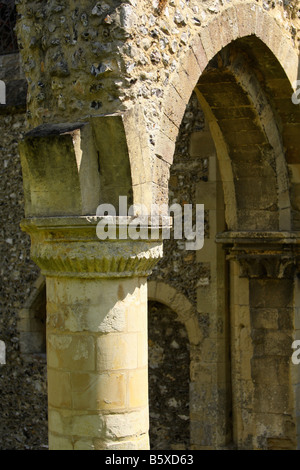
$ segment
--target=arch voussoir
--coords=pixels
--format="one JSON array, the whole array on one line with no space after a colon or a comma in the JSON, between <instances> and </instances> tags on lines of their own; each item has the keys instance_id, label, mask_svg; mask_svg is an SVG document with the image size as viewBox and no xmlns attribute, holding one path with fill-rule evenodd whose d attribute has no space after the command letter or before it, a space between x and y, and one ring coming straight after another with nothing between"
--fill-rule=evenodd
<instances>
[{"instance_id":1,"label":"arch voussoir","mask_svg":"<svg viewBox=\"0 0 300 470\"><path fill-rule=\"evenodd\" d=\"M256 16L256 5L252 3L246 3L244 2L235 6L236 12L237 23L239 31L239 37L243 37L248 36L253 34L255 30Z\"/></svg>"},{"instance_id":2,"label":"arch voussoir","mask_svg":"<svg viewBox=\"0 0 300 470\"><path fill-rule=\"evenodd\" d=\"M233 40L237 39L240 35L239 26L237 18L237 13L236 8L232 7L225 10L222 16L218 17L216 21L218 22L218 26L220 34L219 36L223 47L224 47L228 44ZM212 25L215 29L215 26L212 22Z\"/></svg>"}]
</instances>

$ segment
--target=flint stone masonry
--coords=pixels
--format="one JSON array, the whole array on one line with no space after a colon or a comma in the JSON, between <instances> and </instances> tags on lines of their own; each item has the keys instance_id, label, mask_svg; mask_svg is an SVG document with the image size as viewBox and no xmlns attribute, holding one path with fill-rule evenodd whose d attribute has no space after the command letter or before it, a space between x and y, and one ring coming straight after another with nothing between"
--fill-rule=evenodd
<instances>
[{"instance_id":1,"label":"flint stone masonry","mask_svg":"<svg viewBox=\"0 0 300 470\"><path fill-rule=\"evenodd\" d=\"M110 0L100 3L75 5L71 8L63 1L58 7L55 2L32 3L19 0L17 6L20 17L17 28L25 74L29 78L28 102L28 123L31 128L45 122L67 122L86 119L91 115L107 114L124 112L139 103L144 111L146 128L143 132L147 135L149 151L157 154L161 145L168 146L172 155L174 148L166 131L166 124L160 127L155 125L168 117L175 126L175 137L182 118L186 102L207 62L224 46L237 37L254 34L270 43L271 49L282 58L282 64L288 73L289 61L294 60L297 54L299 38L297 1L286 2L246 1L233 0L226 2L169 1L161 8L156 0L143 2ZM178 115L173 117L168 113L169 98L177 93L178 105L173 110ZM187 79L177 81L176 75L181 68ZM296 52L286 56L287 44ZM279 36L284 30L284 38Z\"/></svg>"},{"instance_id":2,"label":"flint stone masonry","mask_svg":"<svg viewBox=\"0 0 300 470\"><path fill-rule=\"evenodd\" d=\"M33 281L34 277L29 281L29 287L32 287L32 296L24 295L24 300L20 304L22 308L19 314L19 319L17 329L14 325L14 337L20 332L20 349L22 353L22 357L29 361L32 357L32 353L37 353L45 350L43 344L46 338L42 321L45 317L45 312L41 303L41 289L45 289L43 276L40 276L34 284ZM171 177L173 186L169 189L174 192L174 198L179 197L187 200L189 196L182 193L186 185L179 183L183 174L183 169L186 169L186 175L191 185L192 181L188 168L191 167L191 172L197 171L199 165L194 166L195 161L194 156L190 160L188 149L193 136L201 135L201 131L204 124L202 112L198 107L197 98L194 96L186 112L186 116L182 128L182 136L178 141L176 157L178 161L178 167L174 165ZM171 436L172 432L167 414L165 414L166 424L161 431L160 425L156 426L155 421L161 421L163 417L157 418L151 418L152 422L150 440L151 449L161 448L164 438L170 436L166 443L173 443L174 449L184 447L188 447L189 429L189 423L188 414L183 404L188 402L189 396L188 384L184 395L178 396L176 383L170 379L170 383L176 388L171 388L168 393L174 393L171 397L173 400L167 408L173 411L174 420L177 419L177 426L180 431L175 440ZM87 329L88 322L93 332L98 333L124 332L125 324L125 315L118 314L117 319L115 314L107 315L103 320L99 329L99 320L96 314L93 317L80 314L79 305L78 306L76 315L72 315L70 310L68 310L68 317L64 319L63 316L53 312L55 306L48 300L48 323L50 327L64 326L72 333L79 331L83 331ZM33 366L29 362L30 371L34 385L36 383L40 390L40 395L36 390L26 395L26 403L22 403L23 408L30 405L35 410L34 415L36 416L31 416L31 422L38 418L46 424L53 425L58 431L63 429L59 414L54 411L50 413L48 419L46 417L47 400L45 387L46 381L46 376L40 375ZM15 441L15 435L12 431L4 438L3 445L4 448L12 448L28 446L31 448L46 448L48 445L47 433L45 428L39 425L39 442L35 439L33 434L18 436L19 441ZM100 427L98 416L92 417L83 415L74 418L74 431L68 431L68 435L78 434L80 426L84 435L92 435L94 427ZM163 267L166 261L172 256L167 254L172 248L172 242L168 243L165 240L165 259L162 268L151 278L164 279L167 272ZM172 277L175 281L174 286L186 293L187 283L184 279L176 281L175 273L170 272L168 279L171 283ZM154 397L156 393L155 370L150 368L149 372L150 376L149 381L150 392ZM193 265L194 254L188 253L182 249L183 263L188 263L189 273ZM204 165L202 174L202 163L200 162L201 177L205 182L208 173L206 165ZM195 326L192 319L188 323L190 330L190 335L196 336ZM172 364L164 362L162 365L161 373L172 368ZM175 303L177 311L181 310L183 305L179 297ZM24 377L21 368L18 375L21 384L24 390L25 385L22 381ZM26 427L30 430L30 415L27 409ZM156 416L155 406L161 406L158 402L157 405L150 405L150 412ZM38 410L33 402L33 396L42 404ZM140 361L146 360L142 358L147 356L147 350L142 353L139 349ZM10 389L6 387L2 392L2 397L4 401L7 393ZM149 328L149 336L153 337L153 330L154 326L150 323ZM18 423L18 416L10 423L11 428ZM132 318L132 329L137 327L136 319ZM82 345L79 349L79 355L84 357ZM191 299L196 297L196 292L188 294ZM161 341L160 336L160 331L156 335L156 341ZM180 331L184 328L183 324L177 322L178 328L181 324ZM13 246L22 246L21 241L19 241ZM35 276L38 274L35 269L31 276ZM51 296L51 288L48 284L49 295ZM22 241L25 233L20 233ZM52 352L52 348L50 342L48 346ZM9 135L8 128L4 134ZM11 209L11 212L15 214L15 210ZM184 259L191 255L193 256L188 259ZM165 388L162 384L162 393ZM14 359L15 369L16 367L16 360ZM200 275L205 277L205 272ZM15 152L14 147L10 151ZM188 374L188 368L184 370ZM68 418L66 413L64 420ZM105 426L101 420L101 426ZM7 364L6 367L3 373L7 370ZM71 339L67 337L67 342ZM165 287L162 291L166 292ZM150 356L150 365L152 360ZM17 315L18 309L15 310ZM195 116L197 117L194 123ZM9 209L8 203L6 206Z\"/></svg>"},{"instance_id":3,"label":"flint stone masonry","mask_svg":"<svg viewBox=\"0 0 300 470\"><path fill-rule=\"evenodd\" d=\"M18 316L34 288L34 283L38 275L38 268L30 259L30 241L28 236L21 232L18 225L24 216L24 199L20 158L18 152L18 142L23 138L25 130L25 115L15 108L7 107L0 111L0 131L1 135L0 152L0 158L1 176L0 181L1 203L1 310L0 321L1 339L6 343L6 364L1 367L0 391L1 395L1 421L0 425L1 449L22 449L34 448L45 449L47 445L47 406L46 373L45 359L41 356L29 357L20 353L23 344L30 345L40 353L41 342L35 337L35 332L28 334L26 340L18 328ZM11 55L0 56L0 61L11 61ZM12 76L18 78L18 70L12 66ZM1 77L6 76L5 68L1 68ZM12 397L18 397L17 401L12 402ZM13 64L17 63L14 56Z\"/></svg>"},{"instance_id":4,"label":"flint stone masonry","mask_svg":"<svg viewBox=\"0 0 300 470\"><path fill-rule=\"evenodd\" d=\"M29 106L35 126L54 114L56 120L65 120L70 112L82 116L99 112L103 113L128 109L136 99L148 102L153 111L159 109L160 98L164 91L164 87L172 78L174 71L188 50L191 38L203 30L207 39L207 52L209 56L210 24L225 12L221 25L220 46L223 46L222 35L226 36L228 25L232 27L236 23L236 38L239 32L237 28L246 28L248 15L256 16L257 11L263 12L261 17L274 18L293 40L296 48L298 47L297 12L297 2L273 2L269 1L245 2L234 1L226 2L208 1L204 3L181 1L167 1L161 9L157 1L149 1L145 2L109 0L101 3L76 5L70 10L66 3L62 2L58 6L53 2L40 2L38 6L34 3L18 1L17 7L21 17L18 28L19 39L22 46L25 74L32 76L29 92ZM75 69L77 73L76 81L71 78ZM256 27L261 29L261 23L258 18ZM124 78L120 79L120 71L125 72ZM213 54L218 51L214 46ZM95 102L100 108L95 109Z\"/></svg>"},{"instance_id":5,"label":"flint stone masonry","mask_svg":"<svg viewBox=\"0 0 300 470\"><path fill-rule=\"evenodd\" d=\"M150 441L152 449L188 450L190 444L189 379L190 348L188 335L184 324L178 320L176 313L169 308L158 302L149 302L148 310L149 340L149 397L150 419ZM176 355L176 363L171 359Z\"/></svg>"}]
</instances>

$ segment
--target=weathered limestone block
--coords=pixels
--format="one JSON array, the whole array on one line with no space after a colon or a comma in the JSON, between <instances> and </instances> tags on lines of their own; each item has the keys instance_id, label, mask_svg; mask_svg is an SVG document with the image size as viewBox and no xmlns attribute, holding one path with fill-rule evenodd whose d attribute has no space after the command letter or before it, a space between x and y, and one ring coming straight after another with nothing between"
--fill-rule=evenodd
<instances>
[{"instance_id":1,"label":"weathered limestone block","mask_svg":"<svg viewBox=\"0 0 300 470\"><path fill-rule=\"evenodd\" d=\"M162 163L158 158L154 166L147 147L146 129L142 110L138 106L125 113L90 118L83 122L71 123L49 124L42 125L27 133L19 147L23 172L25 199L25 216L30 217L38 216L83 215L95 215L99 204L112 204L119 212L119 196L127 197L127 207L133 204L144 204L150 215L151 203L167 203L165 194L169 172L169 165L161 169Z\"/></svg>"},{"instance_id":2,"label":"weathered limestone block","mask_svg":"<svg viewBox=\"0 0 300 470\"><path fill-rule=\"evenodd\" d=\"M20 143L20 149L24 183L25 201L25 213L27 217L40 216L79 215L95 213L100 201L100 176L98 170L98 159L96 149L93 144L91 128L88 124L79 123L75 124L49 125L40 127L29 133L24 141Z\"/></svg>"}]
</instances>

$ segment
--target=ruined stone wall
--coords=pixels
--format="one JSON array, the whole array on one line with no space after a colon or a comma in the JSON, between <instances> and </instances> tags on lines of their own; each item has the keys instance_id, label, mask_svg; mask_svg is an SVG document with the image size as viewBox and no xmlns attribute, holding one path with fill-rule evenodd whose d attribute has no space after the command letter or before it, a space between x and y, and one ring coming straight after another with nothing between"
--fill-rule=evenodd
<instances>
[{"instance_id":1,"label":"ruined stone wall","mask_svg":"<svg viewBox=\"0 0 300 470\"><path fill-rule=\"evenodd\" d=\"M190 445L190 423L189 390L190 376L189 372L190 358L190 347L186 329L182 323L178 321L177 314L168 307L158 302L149 302L148 306L149 342L149 396L150 418L150 449L188 450Z\"/></svg>"},{"instance_id":2,"label":"ruined stone wall","mask_svg":"<svg viewBox=\"0 0 300 470\"><path fill-rule=\"evenodd\" d=\"M87 121L93 116L124 114L132 124L127 139L128 145L139 141L139 146L129 149L134 202L146 204L149 209L151 203L167 203L166 182L175 147L175 141L187 102L201 74L208 63L222 48L239 37L255 35L270 48L285 70L292 83L296 78L294 63L298 58L299 2L231 1L193 1L171 0L167 2L130 0L123 2L110 0L93 4L62 2L18 2L19 21L17 29L24 68L28 83L28 127L33 128L44 123Z\"/></svg>"},{"instance_id":3,"label":"ruined stone wall","mask_svg":"<svg viewBox=\"0 0 300 470\"><path fill-rule=\"evenodd\" d=\"M210 30L209 24L219 13L235 6L225 21L230 24L232 15L247 23L247 17L239 17L241 1L174 1L158 2L133 0L121 2L109 0L90 5L83 2L80 7L71 2L17 2L21 19L18 30L25 73L28 81L28 126L32 128L42 123L85 120L91 115L108 114L125 111L139 103L143 107L149 143L152 151L156 142L167 87L171 83L173 75L180 70L192 38L201 30L208 50L214 39L214 50L222 49L222 39L210 36L223 31L221 21L219 29ZM46 415L45 365L34 358L28 365L19 354L19 339L16 323L18 309L22 307L39 272L29 258L29 241L19 230L19 222L23 216L23 203L21 173L16 147L25 130L25 114L8 114L0 116L1 135L6 139L1 152L2 190L2 281L1 332L5 331L3 339L8 345L8 365L0 369L2 402L0 435L4 436L1 444L5 448L40 448L46 445ZM209 168L207 159L193 159L190 153L191 136L204 128L203 116L193 95L181 127L169 183L171 202L194 203L197 184L206 181ZM186 252L178 241L165 242L165 257L157 267L151 279L162 280L186 296L194 307L197 303L197 291L204 292L211 279L210 267L192 252ZM297 52L299 43L299 2L244 1L243 5L249 4L254 15L258 11L267 12L281 28L282 34ZM220 326L201 324L209 346L203 347L201 358L214 356L209 341L210 330ZM209 317L204 295L198 310L203 323ZM198 355L193 364L193 376L201 377ZM203 443L209 434L198 423L199 433ZM200 398L203 389L201 383L194 387L194 396ZM20 397L16 410L12 396ZM168 176L167 170L164 175L164 185ZM204 391L209 396L209 384ZM154 437L154 441L160 437L158 432Z\"/></svg>"},{"instance_id":4,"label":"ruined stone wall","mask_svg":"<svg viewBox=\"0 0 300 470\"><path fill-rule=\"evenodd\" d=\"M191 405L190 400L192 389L191 381L196 379L191 377L190 370L193 353L184 323L179 318L185 306L178 301L176 311L172 312L169 306L156 302L149 302L149 331L150 405L150 436L156 448L188 449L190 445L190 432L191 426L190 411L196 404ZM195 205L197 198L197 188L208 180L209 162L208 154L200 158L197 140L206 127L204 116L197 98L193 93L188 105L181 125L174 156L174 161L170 171L169 190L169 205L180 204L183 208L186 203ZM173 288L190 302L195 312L196 322L200 324L204 316L196 313L197 301L197 292L199 285L209 283L210 275L210 264L197 261L197 252L186 250L185 240L175 240L173 230L170 240L164 240L164 256L154 269L152 274L149 278L149 283L162 283ZM208 214L206 211L205 224L205 236L209 233Z\"/></svg>"}]
</instances>

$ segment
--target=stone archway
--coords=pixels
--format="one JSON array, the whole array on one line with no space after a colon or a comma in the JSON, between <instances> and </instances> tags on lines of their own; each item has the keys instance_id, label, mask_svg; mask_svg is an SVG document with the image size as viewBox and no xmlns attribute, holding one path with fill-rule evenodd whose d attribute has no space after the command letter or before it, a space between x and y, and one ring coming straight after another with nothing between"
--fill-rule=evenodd
<instances>
[{"instance_id":1,"label":"stone archway","mask_svg":"<svg viewBox=\"0 0 300 470\"><path fill-rule=\"evenodd\" d=\"M185 327L183 331L186 331L188 342L189 354L187 368L185 375L188 381L188 389L186 390L189 395L189 416L184 416L178 419L179 423L182 419L189 421L190 426L188 440L186 435L181 441L177 436L177 441L188 448L193 444L194 438L192 429L197 425L197 419L195 416L195 410L201 407L201 403L199 403L198 396L193 390L199 387L199 378L195 379L195 371L200 354L200 350L199 345L203 337L195 309L194 305L188 300L186 296L168 284L164 282L156 280L152 280L148 282L148 300L153 303L164 306L172 312L172 322L170 326L175 323L180 324ZM175 363L169 362L170 370L177 369ZM179 387L183 378L177 377L178 387ZM171 350L170 360L172 355L177 354L176 349ZM163 381L160 385L166 388L167 380L165 384ZM149 329L149 339L151 332ZM170 339L168 343L172 344ZM151 425L150 427L150 436L151 434ZM150 417L151 415L151 407L150 409ZM186 415L186 412L181 414Z\"/></svg>"},{"instance_id":2,"label":"stone archway","mask_svg":"<svg viewBox=\"0 0 300 470\"><path fill-rule=\"evenodd\" d=\"M190 301L183 294L179 292L173 287L161 281L150 281L148 284L148 299L150 300L159 302L171 308L178 316L178 320L185 325L188 335L190 343L194 345L198 344L201 338L201 333L194 308Z\"/></svg>"},{"instance_id":3,"label":"stone archway","mask_svg":"<svg viewBox=\"0 0 300 470\"><path fill-rule=\"evenodd\" d=\"M297 250L292 249L289 230L297 229L297 210L293 193L289 189L289 164L295 164L295 140L287 138L290 129L299 129L299 109L295 110L292 117L284 112L289 103L293 91L284 71L265 45L253 37L234 42L223 49L209 65L201 77L197 86L199 99L208 117L219 160L224 189L228 235L231 240L221 237L223 243L228 246L231 259L231 339L233 411L233 436L235 444L242 448L294 448L298 438L296 419L297 409L297 379L287 379L293 369L290 360L290 348L297 331L293 328L297 321L298 286L293 268L296 263ZM226 60L232 61L228 68L235 76L235 85L225 73L219 81L214 74L214 68L226 70ZM272 310L278 320L261 320L269 316ZM251 68L244 62L249 52ZM233 91L236 85L241 88L237 96ZM241 44L241 56L234 44ZM288 422L294 418L294 427L290 428ZM281 376L274 372L277 367L281 368ZM289 323L284 322L282 317L288 315ZM221 102L226 93L225 107ZM263 370L272 371L264 375ZM259 298L260 288L263 299ZM265 246L260 245L263 238ZM236 231L236 238L231 231Z\"/></svg>"},{"instance_id":4,"label":"stone archway","mask_svg":"<svg viewBox=\"0 0 300 470\"><path fill-rule=\"evenodd\" d=\"M241 2L233 7L229 7L213 20L190 40L190 49L183 59L180 69L174 76L165 94L163 109L156 146L155 153L168 162L172 162L172 156L174 152L176 138L186 105L202 74L209 62L226 46L237 39L250 37L260 39L267 47L272 55L279 63L287 76L291 86L297 79L299 58L297 53L288 39L284 37L281 29L274 19L259 6L252 2L247 3ZM289 103L290 95L286 101Z\"/></svg>"},{"instance_id":5,"label":"stone archway","mask_svg":"<svg viewBox=\"0 0 300 470\"><path fill-rule=\"evenodd\" d=\"M176 313L166 305L155 301L148 301L148 356L149 378L149 415L150 427L149 431L150 441L150 449L157 450L188 450L190 446L190 390L190 346L186 329L182 323L178 321Z\"/></svg>"}]
</instances>

